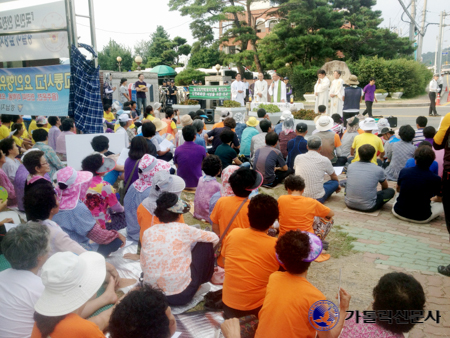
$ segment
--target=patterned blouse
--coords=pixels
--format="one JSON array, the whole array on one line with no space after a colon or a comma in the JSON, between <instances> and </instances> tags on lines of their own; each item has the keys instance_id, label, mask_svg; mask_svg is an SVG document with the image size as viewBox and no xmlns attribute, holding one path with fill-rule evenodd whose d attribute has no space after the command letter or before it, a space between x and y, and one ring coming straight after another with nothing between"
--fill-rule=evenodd
<instances>
[{"instance_id":1,"label":"patterned blouse","mask_svg":"<svg viewBox=\"0 0 450 338\"><path fill-rule=\"evenodd\" d=\"M414 157L414 153L416 148L413 144L400 140L401 141L391 144L392 149L392 153L387 154L388 159L391 161L389 166L385 170L386 178L391 181L397 181L400 171L405 167L407 160Z\"/></svg>"},{"instance_id":2,"label":"patterned blouse","mask_svg":"<svg viewBox=\"0 0 450 338\"><path fill-rule=\"evenodd\" d=\"M102 228L105 229L105 224L111 220L109 213L107 211L108 207L112 207L118 203L117 198L115 194L115 189L107 182L103 180L101 176L95 176L92 180L89 188L87 192L86 197L83 201Z\"/></svg>"},{"instance_id":3,"label":"patterned blouse","mask_svg":"<svg viewBox=\"0 0 450 338\"><path fill-rule=\"evenodd\" d=\"M184 291L191 281L191 273L190 269L191 261L191 248L198 242L212 242L214 246L220 240L215 233L198 229L182 223L174 222L173 223L155 224L144 232L141 251L140 260L145 282L155 287L159 287L167 295L175 295Z\"/></svg>"},{"instance_id":4,"label":"patterned blouse","mask_svg":"<svg viewBox=\"0 0 450 338\"><path fill-rule=\"evenodd\" d=\"M355 318L351 318L345 321L344 327L341 333L340 338L402 338L405 336L402 334L396 334L385 329L375 323L363 323L362 319L359 319L359 323L356 322Z\"/></svg>"}]
</instances>

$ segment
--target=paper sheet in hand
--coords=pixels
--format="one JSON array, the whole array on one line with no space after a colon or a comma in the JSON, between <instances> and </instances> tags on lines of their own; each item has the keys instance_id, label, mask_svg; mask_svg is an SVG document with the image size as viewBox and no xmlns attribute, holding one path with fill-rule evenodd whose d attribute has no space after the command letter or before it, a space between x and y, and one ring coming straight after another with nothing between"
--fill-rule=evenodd
<instances>
[{"instance_id":1,"label":"paper sheet in hand","mask_svg":"<svg viewBox=\"0 0 450 338\"><path fill-rule=\"evenodd\" d=\"M166 139L164 139L159 145L161 150L164 151L167 149L168 149L172 150L174 146L174 144Z\"/></svg>"},{"instance_id":2,"label":"paper sheet in hand","mask_svg":"<svg viewBox=\"0 0 450 338\"><path fill-rule=\"evenodd\" d=\"M129 150L128 148L123 148L117 161L117 164L120 165L124 165L127 158L128 158L128 154Z\"/></svg>"},{"instance_id":3,"label":"paper sheet in hand","mask_svg":"<svg viewBox=\"0 0 450 338\"><path fill-rule=\"evenodd\" d=\"M334 167L335 174L338 176L341 174L342 174L344 168L343 166L341 167Z\"/></svg>"},{"instance_id":4,"label":"paper sheet in hand","mask_svg":"<svg viewBox=\"0 0 450 338\"><path fill-rule=\"evenodd\" d=\"M7 233L10 229L11 229L18 226L19 224L5 223L4 225Z\"/></svg>"}]
</instances>

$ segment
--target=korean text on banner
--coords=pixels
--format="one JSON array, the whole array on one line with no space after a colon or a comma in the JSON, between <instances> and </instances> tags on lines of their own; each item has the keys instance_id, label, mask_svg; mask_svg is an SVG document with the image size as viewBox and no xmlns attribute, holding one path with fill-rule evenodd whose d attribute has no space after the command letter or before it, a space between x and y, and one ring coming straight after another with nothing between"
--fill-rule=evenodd
<instances>
[{"instance_id":1,"label":"korean text on banner","mask_svg":"<svg viewBox=\"0 0 450 338\"><path fill-rule=\"evenodd\" d=\"M0 69L0 114L27 115L67 116L68 112L69 93L70 85L70 65L55 65L53 66Z\"/></svg>"},{"instance_id":2,"label":"korean text on banner","mask_svg":"<svg viewBox=\"0 0 450 338\"><path fill-rule=\"evenodd\" d=\"M231 86L189 86L189 99L201 99L224 100L231 99Z\"/></svg>"},{"instance_id":3,"label":"korean text on banner","mask_svg":"<svg viewBox=\"0 0 450 338\"><path fill-rule=\"evenodd\" d=\"M5 3L0 3L0 33L16 33L18 35L0 36L0 60L4 62L11 61L21 61L69 57L69 53L65 7L64 1L59 0L48 3L29 6L29 1L27 7L19 1L12 1ZM31 30L44 30L47 29L61 29L61 31L28 34Z\"/></svg>"}]
</instances>

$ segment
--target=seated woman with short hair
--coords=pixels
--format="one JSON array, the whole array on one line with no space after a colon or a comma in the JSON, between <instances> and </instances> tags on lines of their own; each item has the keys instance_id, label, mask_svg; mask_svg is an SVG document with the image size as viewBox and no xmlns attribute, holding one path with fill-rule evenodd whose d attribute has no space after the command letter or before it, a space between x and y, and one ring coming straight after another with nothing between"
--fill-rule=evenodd
<instances>
[{"instance_id":1,"label":"seated woman with short hair","mask_svg":"<svg viewBox=\"0 0 450 338\"><path fill-rule=\"evenodd\" d=\"M212 232L204 231L179 222L180 215L189 211L189 206L179 198L175 193L163 192L156 201L157 206L153 214L163 223L154 225L144 232L140 260L145 282L155 287L161 288L164 292L170 305L184 305L191 301L201 284L208 282L211 278L214 270L214 252L213 245L217 244L219 240L218 236Z\"/></svg>"},{"instance_id":2,"label":"seated woman with short hair","mask_svg":"<svg viewBox=\"0 0 450 338\"><path fill-rule=\"evenodd\" d=\"M436 196L440 193L441 185L441 178L437 175L431 172L429 168L435 159L435 153L430 147L422 146L415 151L414 155L416 166L402 169L399 174L397 184L397 191L399 193L391 211L396 217L409 222L426 224L444 212L443 206L441 202L442 198Z\"/></svg>"}]
</instances>

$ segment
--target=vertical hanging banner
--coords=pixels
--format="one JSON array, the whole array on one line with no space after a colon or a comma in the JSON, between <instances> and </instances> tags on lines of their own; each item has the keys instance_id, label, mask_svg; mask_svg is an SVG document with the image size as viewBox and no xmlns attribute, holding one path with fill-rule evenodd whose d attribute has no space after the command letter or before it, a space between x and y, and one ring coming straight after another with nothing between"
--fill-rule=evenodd
<instances>
[{"instance_id":1,"label":"vertical hanging banner","mask_svg":"<svg viewBox=\"0 0 450 338\"><path fill-rule=\"evenodd\" d=\"M64 1L58 0L49 3L34 5L27 5L30 1L12 1L0 4L0 33L17 33L17 35L0 36L0 61L4 62L11 61L20 61L59 58L69 57L67 27ZM48 29L62 29L58 31L43 33L25 33L34 30L45 30Z\"/></svg>"},{"instance_id":2,"label":"vertical hanging banner","mask_svg":"<svg viewBox=\"0 0 450 338\"><path fill-rule=\"evenodd\" d=\"M68 107L70 87L70 65L55 65L53 66L1 69L0 70L0 114L27 115L67 116L68 112Z\"/></svg>"}]
</instances>

